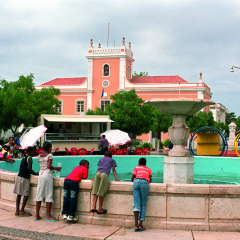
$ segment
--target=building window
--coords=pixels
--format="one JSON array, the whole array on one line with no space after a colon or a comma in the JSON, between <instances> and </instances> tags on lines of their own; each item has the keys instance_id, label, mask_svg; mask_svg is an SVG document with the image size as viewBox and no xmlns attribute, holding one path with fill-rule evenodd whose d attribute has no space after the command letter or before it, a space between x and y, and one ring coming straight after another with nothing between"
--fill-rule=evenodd
<instances>
[{"instance_id":1,"label":"building window","mask_svg":"<svg viewBox=\"0 0 240 240\"><path fill-rule=\"evenodd\" d=\"M110 104L110 100L101 100L101 109L102 111L106 111L106 106L109 106Z\"/></svg>"},{"instance_id":2,"label":"building window","mask_svg":"<svg viewBox=\"0 0 240 240\"><path fill-rule=\"evenodd\" d=\"M81 100L80 102L79 99L76 103L76 112L78 113L85 112L85 101Z\"/></svg>"},{"instance_id":3,"label":"building window","mask_svg":"<svg viewBox=\"0 0 240 240\"><path fill-rule=\"evenodd\" d=\"M104 76L107 77L105 76L109 77L110 75L110 68L109 64L104 64L103 67L103 76Z\"/></svg>"},{"instance_id":4,"label":"building window","mask_svg":"<svg viewBox=\"0 0 240 240\"><path fill-rule=\"evenodd\" d=\"M130 67L128 65L127 72L127 78L130 79Z\"/></svg>"},{"instance_id":5,"label":"building window","mask_svg":"<svg viewBox=\"0 0 240 240\"><path fill-rule=\"evenodd\" d=\"M54 107L55 111L55 112L62 113L62 102L63 101L59 100L59 107Z\"/></svg>"}]
</instances>

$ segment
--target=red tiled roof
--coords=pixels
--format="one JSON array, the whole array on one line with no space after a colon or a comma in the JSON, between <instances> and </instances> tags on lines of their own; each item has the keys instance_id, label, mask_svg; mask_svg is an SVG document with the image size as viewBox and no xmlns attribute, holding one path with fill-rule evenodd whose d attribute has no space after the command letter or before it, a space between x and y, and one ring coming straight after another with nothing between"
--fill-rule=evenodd
<instances>
[{"instance_id":1,"label":"red tiled roof","mask_svg":"<svg viewBox=\"0 0 240 240\"><path fill-rule=\"evenodd\" d=\"M175 76L149 76L137 77L133 77L130 82L133 83L177 83L179 82L184 83L188 83L187 81L177 75Z\"/></svg>"},{"instance_id":2,"label":"red tiled roof","mask_svg":"<svg viewBox=\"0 0 240 240\"><path fill-rule=\"evenodd\" d=\"M57 78L42 84L40 85L54 85L52 86L57 85L79 85L83 83L86 79L86 77L82 77L80 78Z\"/></svg>"}]
</instances>

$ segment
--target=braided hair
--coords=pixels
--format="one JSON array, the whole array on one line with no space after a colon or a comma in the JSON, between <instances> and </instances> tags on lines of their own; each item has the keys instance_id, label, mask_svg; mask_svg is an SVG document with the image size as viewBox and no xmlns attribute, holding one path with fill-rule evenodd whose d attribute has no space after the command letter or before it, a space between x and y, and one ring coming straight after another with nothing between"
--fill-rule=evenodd
<instances>
[{"instance_id":1,"label":"braided hair","mask_svg":"<svg viewBox=\"0 0 240 240\"><path fill-rule=\"evenodd\" d=\"M43 143L43 150L46 151L47 151L47 150L50 146L52 149L52 144L49 142L47 141Z\"/></svg>"}]
</instances>

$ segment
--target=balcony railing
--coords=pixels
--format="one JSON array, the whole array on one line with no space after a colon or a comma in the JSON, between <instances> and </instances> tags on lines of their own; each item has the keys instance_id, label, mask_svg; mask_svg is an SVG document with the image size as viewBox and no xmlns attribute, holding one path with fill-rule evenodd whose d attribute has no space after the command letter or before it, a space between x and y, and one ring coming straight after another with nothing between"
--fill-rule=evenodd
<instances>
[{"instance_id":1,"label":"balcony railing","mask_svg":"<svg viewBox=\"0 0 240 240\"><path fill-rule=\"evenodd\" d=\"M45 136L47 141L82 141L99 141L101 139L100 134L101 133L46 133Z\"/></svg>"}]
</instances>

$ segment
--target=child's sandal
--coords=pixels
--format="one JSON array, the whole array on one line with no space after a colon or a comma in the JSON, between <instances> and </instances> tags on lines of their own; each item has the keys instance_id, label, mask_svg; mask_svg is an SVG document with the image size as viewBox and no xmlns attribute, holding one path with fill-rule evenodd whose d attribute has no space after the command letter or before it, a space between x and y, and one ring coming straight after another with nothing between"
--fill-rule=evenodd
<instances>
[{"instance_id":1,"label":"child's sandal","mask_svg":"<svg viewBox=\"0 0 240 240\"><path fill-rule=\"evenodd\" d=\"M139 227L139 231L144 231L147 230L143 227Z\"/></svg>"},{"instance_id":2,"label":"child's sandal","mask_svg":"<svg viewBox=\"0 0 240 240\"><path fill-rule=\"evenodd\" d=\"M138 232L139 230L139 228L135 228L134 231L134 232Z\"/></svg>"}]
</instances>

